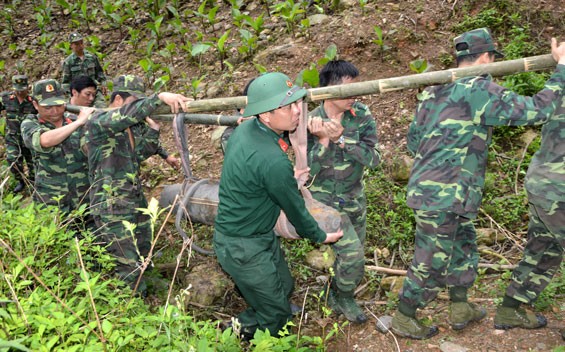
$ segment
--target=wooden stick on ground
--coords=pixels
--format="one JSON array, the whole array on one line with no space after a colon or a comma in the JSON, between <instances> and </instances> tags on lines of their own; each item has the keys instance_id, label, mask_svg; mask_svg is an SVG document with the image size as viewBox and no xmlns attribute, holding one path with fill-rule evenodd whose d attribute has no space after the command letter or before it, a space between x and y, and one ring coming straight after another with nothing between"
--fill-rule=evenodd
<instances>
[{"instance_id":1,"label":"wooden stick on ground","mask_svg":"<svg viewBox=\"0 0 565 352\"><path fill-rule=\"evenodd\" d=\"M407 273L407 271L402 269L393 269L384 267L376 266L370 266L369 265L365 266L366 270L379 272L392 275L405 276ZM483 263L479 263L479 268L487 268L497 270L513 270L517 265L505 265L495 264Z\"/></svg>"}]
</instances>

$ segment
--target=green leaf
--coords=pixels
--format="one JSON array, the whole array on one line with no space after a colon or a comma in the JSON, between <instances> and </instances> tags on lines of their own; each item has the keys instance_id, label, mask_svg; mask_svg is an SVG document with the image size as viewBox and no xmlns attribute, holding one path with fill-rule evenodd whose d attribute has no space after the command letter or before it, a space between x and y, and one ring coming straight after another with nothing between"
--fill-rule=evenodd
<instances>
[{"instance_id":1,"label":"green leaf","mask_svg":"<svg viewBox=\"0 0 565 352\"><path fill-rule=\"evenodd\" d=\"M104 334L108 334L112 331L113 327L113 324L108 320L104 320L102 323L102 329L104 333Z\"/></svg>"},{"instance_id":2,"label":"green leaf","mask_svg":"<svg viewBox=\"0 0 565 352\"><path fill-rule=\"evenodd\" d=\"M225 43L229 35L230 31L229 29L227 32L226 32L219 38L217 43L218 49L221 53L225 52Z\"/></svg>"},{"instance_id":3,"label":"green leaf","mask_svg":"<svg viewBox=\"0 0 565 352\"><path fill-rule=\"evenodd\" d=\"M152 64L152 62L147 58L143 58L145 59L141 59L138 63L142 68L145 72L148 72Z\"/></svg>"},{"instance_id":4,"label":"green leaf","mask_svg":"<svg viewBox=\"0 0 565 352\"><path fill-rule=\"evenodd\" d=\"M145 339L149 337L149 334L142 326L136 325L134 331L136 334Z\"/></svg>"},{"instance_id":5,"label":"green leaf","mask_svg":"<svg viewBox=\"0 0 565 352\"><path fill-rule=\"evenodd\" d=\"M0 349L4 349L5 348L9 350L12 349L16 349L22 351L29 351L29 352L33 351L29 349L25 346L20 343L20 341L23 341L27 339L25 338L20 338L22 339L8 341L1 338L0 339Z\"/></svg>"},{"instance_id":6,"label":"green leaf","mask_svg":"<svg viewBox=\"0 0 565 352\"><path fill-rule=\"evenodd\" d=\"M337 55L337 46L334 44L330 44L332 45L329 45L325 52L325 57L329 59L330 61L335 59Z\"/></svg>"},{"instance_id":7,"label":"green leaf","mask_svg":"<svg viewBox=\"0 0 565 352\"><path fill-rule=\"evenodd\" d=\"M308 83L311 87L318 87L319 85L319 73L317 69L315 68L311 68L313 69L308 69L304 70L303 75L303 81L304 83Z\"/></svg>"},{"instance_id":8,"label":"green leaf","mask_svg":"<svg viewBox=\"0 0 565 352\"><path fill-rule=\"evenodd\" d=\"M418 59L410 62L409 66L411 70L417 73L421 73L426 71L428 67L428 63L427 60L423 59Z\"/></svg>"},{"instance_id":9,"label":"green leaf","mask_svg":"<svg viewBox=\"0 0 565 352\"><path fill-rule=\"evenodd\" d=\"M202 43L198 43L194 45L193 45L191 53L192 57L197 56L202 54L209 50L211 46L210 44Z\"/></svg>"},{"instance_id":10,"label":"green leaf","mask_svg":"<svg viewBox=\"0 0 565 352\"><path fill-rule=\"evenodd\" d=\"M216 14L219 8L217 5L216 7L212 8L208 13L208 19L210 22L211 23L215 22L215 20Z\"/></svg>"}]
</instances>

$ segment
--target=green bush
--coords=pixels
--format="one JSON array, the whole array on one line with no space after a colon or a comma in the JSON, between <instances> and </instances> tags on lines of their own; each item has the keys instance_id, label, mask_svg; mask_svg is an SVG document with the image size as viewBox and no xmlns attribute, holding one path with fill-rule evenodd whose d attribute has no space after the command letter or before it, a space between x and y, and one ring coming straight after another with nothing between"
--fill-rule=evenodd
<instances>
[{"instance_id":1,"label":"green bush","mask_svg":"<svg viewBox=\"0 0 565 352\"><path fill-rule=\"evenodd\" d=\"M30 204L24 207L21 196L10 195L0 199L0 211L3 215L0 221L0 319L0 351L225 351L259 350L282 351L324 351L326 343L338 332L334 328L322 336L298 336L289 332L292 323L276 338L267 332L257 331L249 346L243 345L232 329L220 330L217 321L198 321L185 313L181 298L177 304L154 307L145 304L143 300L133 294L129 287L111 276L112 260L89 233L82 233L79 239L74 231L64 224L73 223L67 218L62 218L56 207L46 207Z\"/></svg>"},{"instance_id":2,"label":"green bush","mask_svg":"<svg viewBox=\"0 0 565 352\"><path fill-rule=\"evenodd\" d=\"M412 210L406 204L406 187L395 183L382 169L378 169L371 171L366 179L367 211L367 237L368 241L374 241L391 249L395 249L399 246L411 247L414 240L414 219Z\"/></svg>"},{"instance_id":3,"label":"green bush","mask_svg":"<svg viewBox=\"0 0 565 352\"><path fill-rule=\"evenodd\" d=\"M111 260L100 247L94 244L93 237L86 233L82 239L75 239L76 233L62 224L68 221L55 221L60 215L55 207L44 208L35 205L21 206L22 198L9 195L0 200L0 239L1 274L0 287L0 351L16 350L31 351L100 351L104 350L143 351L210 351L215 350L240 351L239 339L229 330L220 333L215 322L208 321L195 321L178 307L171 305L152 310L139 298L133 297L130 288L120 281L112 278L108 271L112 268Z\"/></svg>"}]
</instances>

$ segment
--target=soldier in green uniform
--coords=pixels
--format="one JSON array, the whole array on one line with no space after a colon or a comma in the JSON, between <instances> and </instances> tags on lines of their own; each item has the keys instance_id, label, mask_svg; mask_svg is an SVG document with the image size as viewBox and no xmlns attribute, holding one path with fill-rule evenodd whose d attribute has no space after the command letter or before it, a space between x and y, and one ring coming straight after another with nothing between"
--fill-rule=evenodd
<instances>
[{"instance_id":1,"label":"soldier in green uniform","mask_svg":"<svg viewBox=\"0 0 565 352\"><path fill-rule=\"evenodd\" d=\"M361 254L355 257L364 258L363 247L366 235L366 200L364 192L363 175L365 168L375 168L381 160L377 144L376 123L368 107L352 98L326 100L309 114L308 154L311 182L310 190L314 199L336 209L349 218L354 227L357 239L352 237L351 241L359 241ZM320 72L320 87L356 82L360 72L352 63L342 60L334 60L327 63ZM342 312L349 320L358 322L365 321L366 317L353 299L342 307L333 299L329 299L330 306L337 312ZM349 279L358 284L364 275L362 270ZM346 232L339 243L345 242ZM340 247L333 245L334 251ZM333 289L329 295L335 294Z\"/></svg>"},{"instance_id":2,"label":"soldier in green uniform","mask_svg":"<svg viewBox=\"0 0 565 352\"><path fill-rule=\"evenodd\" d=\"M179 160L174 156L169 154L159 141L159 134L150 130L151 128L158 131L160 127L159 124L148 118L145 121L136 125L132 126L133 135L136 141L136 146L142 161L153 155L159 155L164 161L175 169L180 166ZM86 107L93 106L97 90L97 84L89 76L80 76L74 78L71 84L71 97L69 102L73 105ZM72 119L74 115L65 111L65 115ZM152 140L149 138L155 138Z\"/></svg>"},{"instance_id":3,"label":"soldier in green uniform","mask_svg":"<svg viewBox=\"0 0 565 352\"><path fill-rule=\"evenodd\" d=\"M333 243L342 236L342 231L327 234L322 231L307 210L293 174L293 168L285 152L289 146L282 137L284 131L292 131L298 126L302 99L306 93L305 89L295 86L285 74L276 72L265 74L255 79L249 87L247 105L244 112L245 117L258 116L242 123L232 134L226 154L219 186L219 203L213 243L217 258L222 267L233 279L250 308L238 315L244 338L251 338L257 329L268 330L274 337L292 317L289 298L293 288L293 280L281 249L280 242L273 230L282 209L301 236L315 242Z\"/></svg>"},{"instance_id":4,"label":"soldier in green uniform","mask_svg":"<svg viewBox=\"0 0 565 352\"><path fill-rule=\"evenodd\" d=\"M34 152L36 167L33 198L35 202L57 206L66 214L77 209L83 204L88 204L87 192L89 187L86 157L80 149L80 129L93 109L86 109L79 114L74 122L63 116L65 100L64 92L58 82L53 79L46 79L34 83L32 90L33 104L38 111L37 115L33 114L27 116L21 126L23 140L26 146Z\"/></svg>"},{"instance_id":5,"label":"soldier in green uniform","mask_svg":"<svg viewBox=\"0 0 565 352\"><path fill-rule=\"evenodd\" d=\"M13 191L15 193L23 191L26 185L25 180L24 160L28 170L28 182L33 184L34 178L34 168L32 154L23 142L20 129L22 122L26 115L31 114L36 114L37 112L32 102L32 98L29 94L28 79L26 75L14 75L12 78L12 87L14 91L1 94L0 111L6 110L6 134L5 138L6 144L6 160L10 166L10 170L17 183Z\"/></svg>"},{"instance_id":6,"label":"soldier in green uniform","mask_svg":"<svg viewBox=\"0 0 565 352\"><path fill-rule=\"evenodd\" d=\"M170 106L173 113L185 108L185 102L189 99L181 95L165 92L145 97L145 87L141 78L131 75L120 75L114 81L110 107L115 110L97 112L88 119L84 129L83 148L88 155L89 177L91 182L90 197L91 212L101 240L107 245L108 252L116 258L116 275L134 287L139 275L138 267L148 254L152 238L149 216L137 209L148 207L141 185L139 164L141 159L140 148L149 150L153 148L148 146L138 147L131 127L145 120L157 107L164 103ZM124 220L135 225L132 235L124 224ZM145 290L145 282L138 289L142 294ZM157 140L154 136L144 135L146 139ZM159 132L151 128L148 133L158 134Z\"/></svg>"},{"instance_id":7,"label":"soldier in green uniform","mask_svg":"<svg viewBox=\"0 0 565 352\"><path fill-rule=\"evenodd\" d=\"M106 77L97 56L89 52L84 50L84 46L83 37L78 33L72 33L69 37L69 41L73 52L63 61L62 70L62 78L61 82L64 90L67 94L71 94L70 87L71 83L76 77L83 76L87 76L94 80L98 87L95 100L92 106L99 107L106 107L106 102L104 96L106 93Z\"/></svg>"},{"instance_id":8,"label":"soldier in green uniform","mask_svg":"<svg viewBox=\"0 0 565 352\"><path fill-rule=\"evenodd\" d=\"M530 163L525 180L525 187L528 195L529 205L529 223L527 236L528 240L524 250L523 258L514 270L501 305L497 309L493 325L498 329L508 329L517 327L526 328L537 328L545 326L548 322L541 313L535 314L522 308L520 304L531 304L537 299L559 268L563 258L563 250L565 246L565 96L552 118L542 127L540 148L534 155Z\"/></svg>"},{"instance_id":9,"label":"soldier in green uniform","mask_svg":"<svg viewBox=\"0 0 565 352\"><path fill-rule=\"evenodd\" d=\"M552 53L558 64L555 72L547 82L544 88L533 97L520 96L494 83L488 75L461 78L452 83L428 88L422 92L416 112L408 133L408 148L415 158L407 188L407 204L415 211L416 227L414 256L399 297L399 306L392 322L392 330L402 336L418 339L429 338L437 333L437 326L427 327L416 320L416 310L423 307L437 296L438 292L447 286L451 300L449 318L452 329L461 330L471 322L483 319L487 311L467 301L467 291L473 284L477 275L478 257L475 230L472 221L476 216L482 199L488 148L491 140L492 127L499 125L528 125L546 122L553 113L559 103L565 83L565 42L558 47L556 40L552 38ZM502 55L496 50L489 29L481 28L459 35L454 41L458 67L462 67L490 63Z\"/></svg>"}]
</instances>

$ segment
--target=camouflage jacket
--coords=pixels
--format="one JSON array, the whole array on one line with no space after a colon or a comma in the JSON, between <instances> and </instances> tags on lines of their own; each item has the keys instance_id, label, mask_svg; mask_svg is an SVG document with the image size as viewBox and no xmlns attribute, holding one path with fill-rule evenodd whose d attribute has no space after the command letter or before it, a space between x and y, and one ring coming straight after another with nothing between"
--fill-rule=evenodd
<instances>
[{"instance_id":1,"label":"camouflage jacket","mask_svg":"<svg viewBox=\"0 0 565 352\"><path fill-rule=\"evenodd\" d=\"M129 128L143 121L161 102L156 95L146 98L137 100L118 109L99 113L92 115L85 124L83 146L87 153L89 166L89 176L92 186L90 192L91 211L92 215L109 214L128 214L134 212L136 208L145 207L147 203L144 197L139 173L140 151L135 145L135 137Z\"/></svg>"},{"instance_id":2,"label":"camouflage jacket","mask_svg":"<svg viewBox=\"0 0 565 352\"><path fill-rule=\"evenodd\" d=\"M81 129L75 131L59 145L48 148L42 147L40 143L40 134L57 128L52 124L37 118L37 115L28 115L22 123L21 128L23 140L26 146L33 151L36 171L34 184L35 190L33 195L34 201L52 205L58 205L62 211L68 213L76 209L83 204L88 204L87 194L89 187L87 158L80 148ZM63 119L63 126L72 122L68 119ZM61 197L60 201L54 199Z\"/></svg>"},{"instance_id":3,"label":"camouflage jacket","mask_svg":"<svg viewBox=\"0 0 565 352\"><path fill-rule=\"evenodd\" d=\"M533 97L520 96L492 82L491 77L487 75L463 78L449 84L426 88L420 95L420 102L408 132L408 148L415 157L407 189L407 203L412 209L450 211L469 218L475 218L482 199L488 148L491 141L492 126L503 125L528 125L546 122L553 113L561 99L563 86L565 82L565 65L558 65L556 71L546 83L545 87Z\"/></svg>"},{"instance_id":4,"label":"camouflage jacket","mask_svg":"<svg viewBox=\"0 0 565 352\"><path fill-rule=\"evenodd\" d=\"M317 199L329 205L330 199L319 199L335 197L343 198L347 202L364 196L364 186L362 182L364 167L375 168L380 161L380 154L378 149L376 123L368 107L361 103L355 102L351 110L344 113L341 124L344 128L343 136L346 144L343 149L331 142L328 147L324 147L315 136L308 134L308 161L310 169L310 174L313 181L310 190ZM330 120L321 105L309 113L309 117L321 117L325 122Z\"/></svg>"},{"instance_id":5,"label":"camouflage jacket","mask_svg":"<svg viewBox=\"0 0 565 352\"><path fill-rule=\"evenodd\" d=\"M525 180L525 185L530 201L536 203L545 200L545 202L565 202L565 97L561 100L561 104L556 110L552 118L542 127L540 148L534 155L530 163Z\"/></svg>"},{"instance_id":6,"label":"camouflage jacket","mask_svg":"<svg viewBox=\"0 0 565 352\"><path fill-rule=\"evenodd\" d=\"M74 53L72 53L64 60L62 68L63 73L62 74L61 84L65 92L69 93L72 80L77 77L85 75L93 79L98 86L106 84L106 78L97 56L86 51L84 51L84 59L82 59Z\"/></svg>"},{"instance_id":7,"label":"camouflage jacket","mask_svg":"<svg viewBox=\"0 0 565 352\"><path fill-rule=\"evenodd\" d=\"M6 118L7 132L15 136L21 136L20 128L22 122L28 114L38 114L35 108L33 105L31 96L28 95L26 99L20 103L14 92L5 92L0 94L1 98L0 103L0 111L5 110L6 112Z\"/></svg>"},{"instance_id":8,"label":"camouflage jacket","mask_svg":"<svg viewBox=\"0 0 565 352\"><path fill-rule=\"evenodd\" d=\"M136 153L138 157L138 161L141 162L156 154L166 153L160 143L159 137L160 131L150 128L148 124L143 122L131 126L131 130L134 137L134 141L135 145Z\"/></svg>"},{"instance_id":9,"label":"camouflage jacket","mask_svg":"<svg viewBox=\"0 0 565 352\"><path fill-rule=\"evenodd\" d=\"M159 138L160 132L149 127L145 122L142 122L130 127L134 137L135 146L139 162L143 161L156 154L160 156L164 159L168 158L168 153L165 148L161 144ZM75 114L65 111L64 116L73 121L78 117Z\"/></svg>"}]
</instances>

